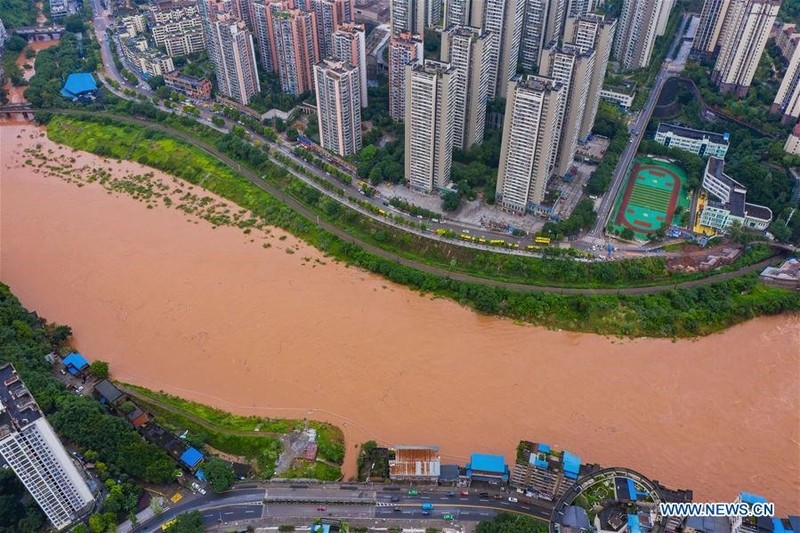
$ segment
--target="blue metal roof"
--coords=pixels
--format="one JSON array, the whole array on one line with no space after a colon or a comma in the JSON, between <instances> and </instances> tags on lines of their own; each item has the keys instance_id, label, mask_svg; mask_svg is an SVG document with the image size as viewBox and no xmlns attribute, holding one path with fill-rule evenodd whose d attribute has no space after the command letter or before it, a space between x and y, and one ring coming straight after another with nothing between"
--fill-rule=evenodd
<instances>
[{"instance_id":1,"label":"blue metal roof","mask_svg":"<svg viewBox=\"0 0 800 533\"><path fill-rule=\"evenodd\" d=\"M504 457L497 455L473 453L471 456L471 461L470 466L471 470L475 470L502 474L506 472L506 467Z\"/></svg>"},{"instance_id":2,"label":"blue metal roof","mask_svg":"<svg viewBox=\"0 0 800 533\"><path fill-rule=\"evenodd\" d=\"M89 366L88 362L79 352L74 352L69 354L64 358L63 363L65 367L70 373L74 375Z\"/></svg>"},{"instance_id":3,"label":"blue metal roof","mask_svg":"<svg viewBox=\"0 0 800 533\"><path fill-rule=\"evenodd\" d=\"M74 73L69 75L61 92L62 96L73 98L80 96L81 94L97 90L97 84L91 73Z\"/></svg>"},{"instance_id":4,"label":"blue metal roof","mask_svg":"<svg viewBox=\"0 0 800 533\"><path fill-rule=\"evenodd\" d=\"M312 524L310 528L310 533L329 533L330 531L330 525L328 524Z\"/></svg>"},{"instance_id":5,"label":"blue metal roof","mask_svg":"<svg viewBox=\"0 0 800 533\"><path fill-rule=\"evenodd\" d=\"M572 479L577 479L580 469L580 457L568 451L564 451L563 458L563 469L565 477Z\"/></svg>"},{"instance_id":6,"label":"blue metal roof","mask_svg":"<svg viewBox=\"0 0 800 533\"><path fill-rule=\"evenodd\" d=\"M746 492L740 492L740 500L745 503L751 504L758 503L767 503L766 499L764 497Z\"/></svg>"},{"instance_id":7,"label":"blue metal roof","mask_svg":"<svg viewBox=\"0 0 800 533\"><path fill-rule=\"evenodd\" d=\"M537 446L538 451L545 453L549 453L551 450L550 444L540 443Z\"/></svg>"},{"instance_id":8,"label":"blue metal roof","mask_svg":"<svg viewBox=\"0 0 800 533\"><path fill-rule=\"evenodd\" d=\"M627 517L628 529L630 533L641 533L640 522L638 515L632 514L628 514Z\"/></svg>"},{"instance_id":9,"label":"blue metal roof","mask_svg":"<svg viewBox=\"0 0 800 533\"><path fill-rule=\"evenodd\" d=\"M180 457L180 461L186 465L190 468L194 468L203 458L203 454L196 449L190 446Z\"/></svg>"}]
</instances>

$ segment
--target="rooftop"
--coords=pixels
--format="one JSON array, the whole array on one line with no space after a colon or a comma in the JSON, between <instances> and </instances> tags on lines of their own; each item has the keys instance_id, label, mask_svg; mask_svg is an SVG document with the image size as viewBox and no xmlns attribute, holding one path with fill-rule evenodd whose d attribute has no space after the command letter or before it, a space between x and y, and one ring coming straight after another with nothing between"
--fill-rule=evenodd
<instances>
[{"instance_id":1,"label":"rooftop","mask_svg":"<svg viewBox=\"0 0 800 533\"><path fill-rule=\"evenodd\" d=\"M78 373L82 370L89 366L88 362L79 352L74 352L69 354L64 358L63 363L68 372L74 375Z\"/></svg>"},{"instance_id":2,"label":"rooftop","mask_svg":"<svg viewBox=\"0 0 800 533\"><path fill-rule=\"evenodd\" d=\"M74 73L69 75L60 94L67 97L76 97L82 94L97 90L97 84L92 74L90 73Z\"/></svg>"},{"instance_id":3,"label":"rooftop","mask_svg":"<svg viewBox=\"0 0 800 533\"><path fill-rule=\"evenodd\" d=\"M422 446L418 447L410 446L397 446L395 449L395 459L389 463L390 477L405 476L439 477L440 473L440 465L439 448L435 446Z\"/></svg>"},{"instance_id":4,"label":"rooftop","mask_svg":"<svg viewBox=\"0 0 800 533\"><path fill-rule=\"evenodd\" d=\"M713 132L689 128L674 124L663 122L659 124L657 132L662 133L667 133L671 132L675 135L686 138L698 140L702 140L707 139L717 144L728 145L730 134L726 133L722 134Z\"/></svg>"},{"instance_id":5,"label":"rooftop","mask_svg":"<svg viewBox=\"0 0 800 533\"><path fill-rule=\"evenodd\" d=\"M202 461L203 457L202 453L196 449L190 446L180 457L180 461L190 468L193 468Z\"/></svg>"},{"instance_id":6,"label":"rooftop","mask_svg":"<svg viewBox=\"0 0 800 533\"><path fill-rule=\"evenodd\" d=\"M749 203L745 203L745 211L748 217L769 221L772 219L772 211L767 207Z\"/></svg>"},{"instance_id":7,"label":"rooftop","mask_svg":"<svg viewBox=\"0 0 800 533\"><path fill-rule=\"evenodd\" d=\"M0 365L0 441L12 433L18 432L24 427L43 416L36 402L11 364Z\"/></svg>"},{"instance_id":8,"label":"rooftop","mask_svg":"<svg viewBox=\"0 0 800 533\"><path fill-rule=\"evenodd\" d=\"M97 394L108 403L112 404L124 396L121 390L119 389L108 380L104 379L95 385L94 389Z\"/></svg>"},{"instance_id":9,"label":"rooftop","mask_svg":"<svg viewBox=\"0 0 800 533\"><path fill-rule=\"evenodd\" d=\"M501 474L505 473L507 470L504 457L499 455L472 453L470 461L470 470L476 471L491 472Z\"/></svg>"}]
</instances>

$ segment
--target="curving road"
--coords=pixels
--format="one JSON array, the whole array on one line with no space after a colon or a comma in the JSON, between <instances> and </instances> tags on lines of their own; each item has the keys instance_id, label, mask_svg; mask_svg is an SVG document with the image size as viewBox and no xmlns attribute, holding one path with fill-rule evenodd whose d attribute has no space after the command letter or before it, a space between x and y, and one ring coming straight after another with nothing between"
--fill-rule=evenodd
<instances>
[{"instance_id":1,"label":"curving road","mask_svg":"<svg viewBox=\"0 0 800 533\"><path fill-rule=\"evenodd\" d=\"M78 116L85 115L101 116L120 121L126 121L164 133L203 150L238 172L252 183L287 205L309 221L314 221L319 227L345 241L353 244L376 256L422 272L453 280L525 292L536 292L572 295L606 295L617 294L640 295L653 294L675 289L688 289L732 279L743 275L761 270L772 262L772 258L729 272L721 273L695 280L686 281L673 284L638 287L604 288L582 288L551 286L538 286L487 279L430 265L403 257L363 241L321 218L309 208L280 189L266 182L254 172L238 163L212 146L188 134L161 124L153 123L143 119L102 111L92 111L68 109L33 109L32 111Z\"/></svg>"}]
</instances>

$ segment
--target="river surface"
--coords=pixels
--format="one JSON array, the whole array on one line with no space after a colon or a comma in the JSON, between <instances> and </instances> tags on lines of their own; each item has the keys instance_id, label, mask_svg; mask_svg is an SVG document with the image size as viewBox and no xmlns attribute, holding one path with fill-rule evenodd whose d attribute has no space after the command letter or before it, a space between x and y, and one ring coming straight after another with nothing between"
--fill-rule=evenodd
<instances>
[{"instance_id":1,"label":"river surface","mask_svg":"<svg viewBox=\"0 0 800 533\"><path fill-rule=\"evenodd\" d=\"M176 394L244 414L324 419L342 426L347 439L346 475L353 475L356 445L371 438L385 444L440 445L444 462L464 462L471 452L503 453L510 462L519 439L546 442L581 455L582 461L630 467L671 487L694 489L696 500L731 501L741 489L762 494L778 504L780 513L800 513L800 319L795 316L760 318L698 340L614 339L588 334L554 331L477 314L448 300L422 296L369 273L330 261L316 250L278 230L251 236L234 227L216 227L171 208L153 208L93 183L80 187L25 164L22 150L41 142L43 149L77 158L75 165L114 168L114 172L150 172L133 163L114 163L54 145L28 125L0 127L2 185L0 189L0 279L9 285L25 305L51 320L72 325L77 347L91 359L109 360L115 378Z\"/></svg>"}]
</instances>

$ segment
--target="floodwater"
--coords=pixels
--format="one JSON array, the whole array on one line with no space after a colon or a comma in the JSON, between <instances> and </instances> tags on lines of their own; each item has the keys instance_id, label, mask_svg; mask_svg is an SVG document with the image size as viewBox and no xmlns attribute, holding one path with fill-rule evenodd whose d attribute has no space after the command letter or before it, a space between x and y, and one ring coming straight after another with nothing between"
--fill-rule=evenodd
<instances>
[{"instance_id":1,"label":"floodwater","mask_svg":"<svg viewBox=\"0 0 800 533\"><path fill-rule=\"evenodd\" d=\"M24 49L19 54L16 60L16 64L22 69L24 81L29 81L35 73L35 64L36 58L26 58ZM8 103L13 104L26 102L24 95L27 85L19 86L13 86L8 79L4 87L7 93ZM61 40L51 40L47 41L41 41L29 43L26 48L31 48L37 52L58 45ZM32 67L27 69L23 68L26 64Z\"/></svg>"},{"instance_id":2,"label":"floodwater","mask_svg":"<svg viewBox=\"0 0 800 533\"><path fill-rule=\"evenodd\" d=\"M692 488L697 500L730 501L741 489L763 494L777 503L781 514L800 512L800 321L796 315L756 319L719 334L692 341L608 339L597 335L550 331L477 314L450 301L422 296L363 271L331 262L314 249L274 228L271 235L246 235L234 227L216 227L164 206L151 209L128 197L109 193L96 183L79 187L24 165L22 149L42 142L43 149L73 155L71 150L31 136L32 126L0 127L2 189L0 276L26 305L51 320L72 325L77 345L88 357L110 361L115 378L170 392L244 414L318 418L338 424L347 434L346 474L353 475L356 444L371 438L385 444L440 445L444 461L464 462L472 451L503 453L509 461L520 438L549 443L575 452L586 462L631 467L674 488ZM116 168L118 172L148 172L138 165L109 163L88 155L78 155L76 164Z\"/></svg>"}]
</instances>

